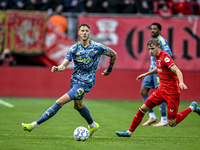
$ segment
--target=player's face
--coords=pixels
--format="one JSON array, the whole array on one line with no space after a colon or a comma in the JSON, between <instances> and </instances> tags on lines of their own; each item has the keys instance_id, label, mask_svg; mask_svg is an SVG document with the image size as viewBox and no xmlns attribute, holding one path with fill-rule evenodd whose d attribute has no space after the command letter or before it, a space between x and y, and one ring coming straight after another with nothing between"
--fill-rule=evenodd
<instances>
[{"instance_id":1,"label":"player's face","mask_svg":"<svg viewBox=\"0 0 200 150\"><path fill-rule=\"evenodd\" d=\"M158 29L157 25L152 25L151 28L151 35L154 39L155 38L160 34L160 30Z\"/></svg>"},{"instance_id":2,"label":"player's face","mask_svg":"<svg viewBox=\"0 0 200 150\"><path fill-rule=\"evenodd\" d=\"M78 34L79 35L81 40L83 41L87 41L89 39L90 35L90 30L87 26L83 26L79 29Z\"/></svg>"},{"instance_id":3,"label":"player's face","mask_svg":"<svg viewBox=\"0 0 200 150\"><path fill-rule=\"evenodd\" d=\"M149 52L151 56L157 57L159 54L160 47L158 46L156 46L152 44L150 45L148 45Z\"/></svg>"}]
</instances>

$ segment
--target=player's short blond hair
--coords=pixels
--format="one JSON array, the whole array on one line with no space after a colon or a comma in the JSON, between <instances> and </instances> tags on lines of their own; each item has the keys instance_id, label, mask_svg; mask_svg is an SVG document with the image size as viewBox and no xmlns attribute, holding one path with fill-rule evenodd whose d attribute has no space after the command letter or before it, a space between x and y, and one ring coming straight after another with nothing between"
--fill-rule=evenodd
<instances>
[{"instance_id":1,"label":"player's short blond hair","mask_svg":"<svg viewBox=\"0 0 200 150\"><path fill-rule=\"evenodd\" d=\"M159 45L160 47L160 43L158 39L156 38L152 38L154 39L149 39L147 45L148 46L154 45L158 47Z\"/></svg>"}]
</instances>

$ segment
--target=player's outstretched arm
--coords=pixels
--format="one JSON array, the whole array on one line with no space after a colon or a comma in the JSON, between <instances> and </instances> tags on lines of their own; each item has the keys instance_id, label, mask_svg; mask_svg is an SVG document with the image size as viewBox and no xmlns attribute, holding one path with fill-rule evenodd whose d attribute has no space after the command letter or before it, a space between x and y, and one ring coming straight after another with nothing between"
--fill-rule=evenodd
<instances>
[{"instance_id":1,"label":"player's outstretched arm","mask_svg":"<svg viewBox=\"0 0 200 150\"><path fill-rule=\"evenodd\" d=\"M64 60L59 66L54 66L52 67L51 72L55 73L56 72L60 72L66 69L70 62L69 60L65 59Z\"/></svg>"},{"instance_id":2,"label":"player's outstretched arm","mask_svg":"<svg viewBox=\"0 0 200 150\"><path fill-rule=\"evenodd\" d=\"M179 82L179 87L182 89L188 89L186 85L185 85L183 81L183 77L182 73L176 65L174 65L170 68L175 74L176 72Z\"/></svg>"},{"instance_id":3,"label":"player's outstretched arm","mask_svg":"<svg viewBox=\"0 0 200 150\"><path fill-rule=\"evenodd\" d=\"M113 51L110 47L105 55L109 57L110 57L109 67L107 69L106 68L102 74L104 76L108 76L111 72L115 62L117 55L117 54L114 50Z\"/></svg>"},{"instance_id":4,"label":"player's outstretched arm","mask_svg":"<svg viewBox=\"0 0 200 150\"><path fill-rule=\"evenodd\" d=\"M148 75L152 74L156 74L157 72L157 67L154 68L154 69L148 72L142 74L137 77L136 79L139 83L142 79L142 78Z\"/></svg>"}]
</instances>

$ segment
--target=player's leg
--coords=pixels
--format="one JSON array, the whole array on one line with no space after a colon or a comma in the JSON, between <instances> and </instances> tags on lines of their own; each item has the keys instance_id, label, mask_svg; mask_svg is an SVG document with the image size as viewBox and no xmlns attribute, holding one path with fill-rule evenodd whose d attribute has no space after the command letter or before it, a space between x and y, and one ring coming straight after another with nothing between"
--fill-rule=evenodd
<instances>
[{"instance_id":1,"label":"player's leg","mask_svg":"<svg viewBox=\"0 0 200 150\"><path fill-rule=\"evenodd\" d=\"M88 124L89 136L91 137L96 130L98 130L99 126L99 124L95 122L92 118L91 114L89 110L83 103L83 99L81 100L75 100L74 103L74 107L81 115L87 122Z\"/></svg>"},{"instance_id":2,"label":"player's leg","mask_svg":"<svg viewBox=\"0 0 200 150\"><path fill-rule=\"evenodd\" d=\"M54 106L52 106L46 110L42 116L36 121L32 122L33 123L27 124L23 123L21 124L23 129L30 132L40 124L44 122L54 116L64 104L70 101L70 98L68 94L65 94L57 100L53 105Z\"/></svg>"},{"instance_id":3,"label":"player's leg","mask_svg":"<svg viewBox=\"0 0 200 150\"><path fill-rule=\"evenodd\" d=\"M193 101L190 106L185 109L181 111L176 115L175 114L175 119L171 119L174 117L169 115L174 115L170 112L173 112L170 110L173 110L173 108L169 108L169 112L172 114L168 115L168 122L169 126L174 127L180 123L180 122L186 118L189 113L193 111L194 112L195 112L200 115L200 109L196 102ZM178 108L177 109L178 111Z\"/></svg>"},{"instance_id":4,"label":"player's leg","mask_svg":"<svg viewBox=\"0 0 200 150\"><path fill-rule=\"evenodd\" d=\"M74 107L81 115L87 122L88 123L89 137L91 137L95 131L99 128L99 124L97 123L93 120L89 110L83 103L83 99L85 94L90 90L90 87L87 87L87 85L79 84L75 85L73 85L72 91L71 89L69 93L68 91L68 93L70 97L70 99L71 99L75 100L73 101Z\"/></svg>"},{"instance_id":5,"label":"player's leg","mask_svg":"<svg viewBox=\"0 0 200 150\"><path fill-rule=\"evenodd\" d=\"M137 127L141 122L146 112L153 108L157 105L160 105L163 101L164 99L155 91L153 95L152 93L149 97L142 106L141 106L133 119L132 123L128 130L129 131L125 131L125 129L123 132L117 131L115 132L118 136L123 137L130 137Z\"/></svg>"},{"instance_id":6,"label":"player's leg","mask_svg":"<svg viewBox=\"0 0 200 150\"><path fill-rule=\"evenodd\" d=\"M149 75L145 77L142 83L140 93L143 99L143 102L147 101L146 100L149 96L149 94L148 93L151 88L154 88L153 75ZM150 109L148 112L149 114L149 118L143 125L143 126L147 126L153 123L157 122L157 118L153 110L154 109Z\"/></svg>"}]
</instances>

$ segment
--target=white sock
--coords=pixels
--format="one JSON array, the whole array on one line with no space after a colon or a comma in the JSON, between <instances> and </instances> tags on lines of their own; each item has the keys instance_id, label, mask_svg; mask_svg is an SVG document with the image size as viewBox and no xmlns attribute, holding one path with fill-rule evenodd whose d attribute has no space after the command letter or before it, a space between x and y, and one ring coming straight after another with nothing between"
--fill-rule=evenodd
<instances>
[{"instance_id":1,"label":"white sock","mask_svg":"<svg viewBox=\"0 0 200 150\"><path fill-rule=\"evenodd\" d=\"M91 128L94 128L96 124L93 120L93 123L89 124L90 129Z\"/></svg>"},{"instance_id":2,"label":"white sock","mask_svg":"<svg viewBox=\"0 0 200 150\"><path fill-rule=\"evenodd\" d=\"M149 113L149 118L154 119L156 119L156 116L154 112L150 112L152 113Z\"/></svg>"},{"instance_id":3,"label":"white sock","mask_svg":"<svg viewBox=\"0 0 200 150\"><path fill-rule=\"evenodd\" d=\"M194 110L194 106L188 106L190 107L193 112Z\"/></svg>"},{"instance_id":4,"label":"white sock","mask_svg":"<svg viewBox=\"0 0 200 150\"><path fill-rule=\"evenodd\" d=\"M31 124L35 125L34 126L35 129L38 125L36 121L33 122Z\"/></svg>"},{"instance_id":5,"label":"white sock","mask_svg":"<svg viewBox=\"0 0 200 150\"><path fill-rule=\"evenodd\" d=\"M128 130L127 131L129 135L133 135L131 134L134 133Z\"/></svg>"},{"instance_id":6,"label":"white sock","mask_svg":"<svg viewBox=\"0 0 200 150\"><path fill-rule=\"evenodd\" d=\"M167 117L165 116L164 118L162 115L161 120L161 122L163 122L167 123Z\"/></svg>"}]
</instances>

